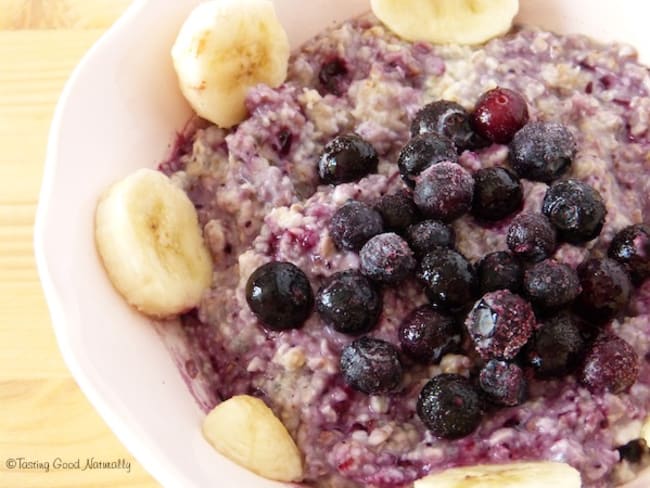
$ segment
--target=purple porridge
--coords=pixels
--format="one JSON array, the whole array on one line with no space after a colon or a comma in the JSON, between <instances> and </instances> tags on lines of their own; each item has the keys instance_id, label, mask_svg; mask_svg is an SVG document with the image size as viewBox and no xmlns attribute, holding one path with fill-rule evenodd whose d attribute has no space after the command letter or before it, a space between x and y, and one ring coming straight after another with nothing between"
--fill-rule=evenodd
<instances>
[{"instance_id":1,"label":"purple porridge","mask_svg":"<svg viewBox=\"0 0 650 488\"><path fill-rule=\"evenodd\" d=\"M560 244L551 257L575 269L589 254L603 256L615 233L626 226L650 219L650 167L650 75L631 49L620 45L600 45L582 36L561 36L525 27L481 47L439 46L402 41L369 16L352 20L311 40L291 58L288 80L276 90L261 85L250 91L247 101L250 116L232 131L203 125L162 168L185 190L195 204L214 263L213 285L196 311L182 318L182 327L193 355L187 373L207 380L211 394L207 408L238 393L260 396L282 420L305 457L305 483L312 486L406 486L428 473L454 466L522 460L553 460L567 462L580 470L585 487L607 487L629 479L640 466L620 460L618 447L636 438L650 409L650 280L634 290L624 318L616 318L607 328L631 344L641 359L638 381L624 393L591 393L572 375L557 379L529 381L528 401L518 406L490 410L473 433L456 441L436 438L416 415L416 401L425 382L442 372L476 376L476 356L465 349L444 355L438 365L423 365L405 359L402 383L397 393L369 395L353 390L344 382L339 367L340 351L355 339L327 327L315 312L301 328L279 332L264 329L246 303L245 285L253 270L270 261L290 261L305 272L315 292L332 274L361 266L357 252L336 249L327 227L332 216L350 198L374 205L382 195L405 189L396 164L400 150L409 139L411 122L419 108L434 99L454 100L469 110L484 91L502 85L526 97L530 119L564 124L574 136L578 151L566 176L589 183L601 193L608 212L600 237L583 245ZM334 186L319 184L318 158L325 145L337 135L355 132L375 147L379 157L378 171L357 181ZM398 286L383 288L383 310L370 336L398 345L400 323L427 300L421 284L412 276ZM452 222L458 251L474 263L490 252L507 250L506 235L512 216L487 225L468 214ZM508 167L508 145L496 144L460 154L459 163L470 173L496 165ZM523 212L539 212L548 184L523 180Z\"/></svg>"}]
</instances>

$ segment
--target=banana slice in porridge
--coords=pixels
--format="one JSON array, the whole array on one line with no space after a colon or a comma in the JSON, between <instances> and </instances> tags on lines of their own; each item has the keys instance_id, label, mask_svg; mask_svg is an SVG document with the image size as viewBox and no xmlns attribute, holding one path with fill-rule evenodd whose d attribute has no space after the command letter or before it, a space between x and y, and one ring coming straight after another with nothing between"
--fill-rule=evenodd
<instances>
[{"instance_id":1,"label":"banana slice in porridge","mask_svg":"<svg viewBox=\"0 0 650 488\"><path fill-rule=\"evenodd\" d=\"M97 249L111 282L127 302L146 315L162 318L175 315L191 309L198 304L205 289L209 287L212 277L212 261L203 239L195 208L184 191L173 184L169 178L160 172L150 169L141 169L111 186L101 198L97 206L95 216L95 237Z\"/></svg>"},{"instance_id":2,"label":"banana slice in porridge","mask_svg":"<svg viewBox=\"0 0 650 488\"><path fill-rule=\"evenodd\" d=\"M245 98L249 88L261 82L276 88L286 79L290 49L287 34L277 18L273 3L269 0L212 0L198 5L186 19L171 50L172 60L179 79L181 91L194 110L202 117L223 128L228 128L241 122L246 116Z\"/></svg>"},{"instance_id":3,"label":"banana slice in porridge","mask_svg":"<svg viewBox=\"0 0 650 488\"><path fill-rule=\"evenodd\" d=\"M510 29L514 16L518 13L519 4L518 0L371 0L372 11L386 26L402 38L412 41L426 41L434 43L480 44L492 38L505 33Z\"/></svg>"},{"instance_id":4,"label":"banana slice in porridge","mask_svg":"<svg viewBox=\"0 0 650 488\"><path fill-rule=\"evenodd\" d=\"M581 488L581 480L579 472L567 464L554 462L521 462L501 465L480 465L447 469L442 472L430 475L415 482L414 488L550 488Z\"/></svg>"},{"instance_id":5,"label":"banana slice in porridge","mask_svg":"<svg viewBox=\"0 0 650 488\"><path fill-rule=\"evenodd\" d=\"M208 414L203 423L203 435L216 450L229 459L263 477L278 481L290 482L301 480L303 475L302 459L299 450L284 425L260 399L246 395L237 395L219 404Z\"/></svg>"}]
</instances>

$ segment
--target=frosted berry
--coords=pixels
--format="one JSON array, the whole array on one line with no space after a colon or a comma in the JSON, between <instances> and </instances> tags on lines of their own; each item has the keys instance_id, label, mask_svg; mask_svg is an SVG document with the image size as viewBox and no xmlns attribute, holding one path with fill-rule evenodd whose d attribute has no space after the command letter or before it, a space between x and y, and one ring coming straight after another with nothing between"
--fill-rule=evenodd
<instances>
[{"instance_id":1,"label":"frosted berry","mask_svg":"<svg viewBox=\"0 0 650 488\"><path fill-rule=\"evenodd\" d=\"M507 290L501 290L485 294L474 306L467 316L465 326L476 350L483 359L512 359L527 342L537 325L531 305L521 297Z\"/></svg>"},{"instance_id":2,"label":"frosted berry","mask_svg":"<svg viewBox=\"0 0 650 488\"><path fill-rule=\"evenodd\" d=\"M407 278L414 270L417 264L412 251L409 247L405 240L394 233L384 233L371 238L361 249L359 254L360 258L360 269L362 274L371 279L384 284L395 284Z\"/></svg>"},{"instance_id":3,"label":"frosted berry","mask_svg":"<svg viewBox=\"0 0 650 488\"><path fill-rule=\"evenodd\" d=\"M616 394L623 392L633 385L637 380L639 372L639 358L634 349L624 340L613 334L604 334L596 340L587 354L579 374L579 379L592 392L599 393L606 391Z\"/></svg>"},{"instance_id":4,"label":"frosted berry","mask_svg":"<svg viewBox=\"0 0 650 488\"><path fill-rule=\"evenodd\" d=\"M441 162L426 169L417 177L414 192L414 202L422 214L428 218L449 222L463 215L471 209L474 189L474 180L469 172L457 164L446 162Z\"/></svg>"}]
</instances>

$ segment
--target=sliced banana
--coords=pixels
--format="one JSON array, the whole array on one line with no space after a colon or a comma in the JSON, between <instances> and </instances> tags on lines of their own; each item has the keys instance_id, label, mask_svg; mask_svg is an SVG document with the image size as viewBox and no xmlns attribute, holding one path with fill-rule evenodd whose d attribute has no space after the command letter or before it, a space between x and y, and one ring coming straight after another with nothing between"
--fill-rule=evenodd
<instances>
[{"instance_id":1,"label":"sliced banana","mask_svg":"<svg viewBox=\"0 0 650 488\"><path fill-rule=\"evenodd\" d=\"M147 169L140 169L110 187L101 198L97 206L95 216L95 238L98 251L111 281L120 294L132 305L145 314L159 318L172 316L191 309L198 304L205 289L210 286L212 275L212 264L210 255L204 243L195 208L185 193L171 182L169 178L158 171Z\"/></svg>"},{"instance_id":2,"label":"sliced banana","mask_svg":"<svg viewBox=\"0 0 650 488\"><path fill-rule=\"evenodd\" d=\"M442 472L430 475L415 482L414 488L550 488L581 488L581 480L579 472L568 464L552 462L522 462L500 465L481 465L448 469Z\"/></svg>"},{"instance_id":3,"label":"sliced banana","mask_svg":"<svg viewBox=\"0 0 650 488\"><path fill-rule=\"evenodd\" d=\"M203 435L216 450L227 458L265 478L286 482L300 481L303 476L303 470L300 452L284 425L260 399L246 395L238 395L219 404L208 414L203 423Z\"/></svg>"},{"instance_id":4,"label":"sliced banana","mask_svg":"<svg viewBox=\"0 0 650 488\"><path fill-rule=\"evenodd\" d=\"M197 114L223 128L228 128L241 122L246 116L245 98L249 87L263 83L275 88L283 83L287 74L290 47L287 35L277 17L272 0L212 0L198 5L190 14L183 24L171 51L173 63L179 79L181 91Z\"/></svg>"},{"instance_id":5,"label":"sliced banana","mask_svg":"<svg viewBox=\"0 0 650 488\"><path fill-rule=\"evenodd\" d=\"M371 0L372 11L386 26L402 38L412 41L427 41L433 43L479 44L508 31L519 8L519 0Z\"/></svg>"}]
</instances>

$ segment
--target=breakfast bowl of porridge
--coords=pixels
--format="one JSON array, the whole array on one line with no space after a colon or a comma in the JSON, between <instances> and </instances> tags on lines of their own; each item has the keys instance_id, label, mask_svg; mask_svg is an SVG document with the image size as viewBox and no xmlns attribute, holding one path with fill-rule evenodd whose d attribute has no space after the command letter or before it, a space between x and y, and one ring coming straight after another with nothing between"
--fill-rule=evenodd
<instances>
[{"instance_id":1,"label":"breakfast bowl of porridge","mask_svg":"<svg viewBox=\"0 0 650 488\"><path fill-rule=\"evenodd\" d=\"M123 442L164 486L466 487L483 486L641 487L649 483L650 443L650 91L650 72L644 63L650 40L637 20L648 9L630 1L621 5L503 0L489 2L440 0L315 2L307 8L289 0L137 2L87 56L69 81L55 116L36 231L38 264L63 356L84 392Z\"/></svg>"}]
</instances>

